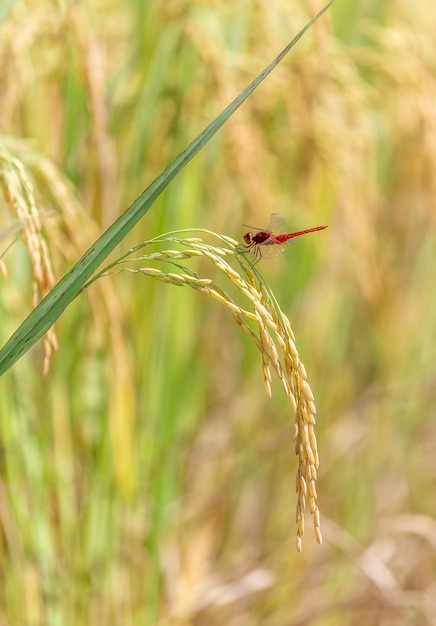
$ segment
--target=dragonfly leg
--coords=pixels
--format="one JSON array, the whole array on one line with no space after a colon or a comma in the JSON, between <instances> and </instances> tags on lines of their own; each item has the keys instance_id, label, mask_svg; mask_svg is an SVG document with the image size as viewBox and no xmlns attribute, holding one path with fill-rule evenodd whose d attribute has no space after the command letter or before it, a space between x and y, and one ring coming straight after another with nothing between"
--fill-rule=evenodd
<instances>
[{"instance_id":1,"label":"dragonfly leg","mask_svg":"<svg viewBox=\"0 0 436 626\"><path fill-rule=\"evenodd\" d=\"M240 251L244 254L247 253L251 254L254 258L255 259L251 262L253 266L257 264L261 259L262 258L262 254L259 245L255 244L255 242L252 242L246 245L245 246L245 250Z\"/></svg>"},{"instance_id":2,"label":"dragonfly leg","mask_svg":"<svg viewBox=\"0 0 436 626\"><path fill-rule=\"evenodd\" d=\"M259 245L256 245L254 255L255 259L253 263L253 265L256 265L262 258L262 253Z\"/></svg>"}]
</instances>

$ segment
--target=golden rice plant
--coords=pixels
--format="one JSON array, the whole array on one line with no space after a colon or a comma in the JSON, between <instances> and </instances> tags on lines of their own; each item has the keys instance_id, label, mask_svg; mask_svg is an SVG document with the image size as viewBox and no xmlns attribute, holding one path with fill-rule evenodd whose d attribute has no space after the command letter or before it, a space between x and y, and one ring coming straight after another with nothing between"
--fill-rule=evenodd
<instances>
[{"instance_id":1,"label":"golden rice plant","mask_svg":"<svg viewBox=\"0 0 436 626\"><path fill-rule=\"evenodd\" d=\"M315 430L315 420L316 408L304 365L300 359L290 321L281 309L270 287L250 259L249 251L232 238L203 229L188 229L164 234L136 246L106 267L85 285L85 289L102 277L115 273L125 271L142 274L167 284L182 287L186 286L217 301L229 309L234 320L252 340L261 354L264 384L267 395L271 397L271 369L277 374L294 416L293 436L298 463L296 482L297 501L296 510L297 536L296 542L297 550L301 552L305 526L305 512L308 497L310 511L312 515L316 542L322 543L316 484L319 459ZM236 288L238 296L246 303L241 304L214 278L201 274L184 264L187 260L205 258L223 278ZM179 238L178 234L187 232L203 232L219 240L224 245L216 246L195 237ZM156 252L142 253L143 249L153 245L176 244L176 249L161 249ZM146 267L142 265L145 261L172 266L177 271L166 271L156 267ZM232 260L239 264L239 272L230 264Z\"/></svg>"}]
</instances>

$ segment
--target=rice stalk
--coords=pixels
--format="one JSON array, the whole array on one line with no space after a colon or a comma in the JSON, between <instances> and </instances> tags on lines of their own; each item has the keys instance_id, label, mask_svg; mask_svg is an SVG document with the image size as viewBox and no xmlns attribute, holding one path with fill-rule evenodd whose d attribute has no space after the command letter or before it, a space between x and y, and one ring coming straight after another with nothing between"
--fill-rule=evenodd
<instances>
[{"instance_id":1,"label":"rice stalk","mask_svg":"<svg viewBox=\"0 0 436 626\"><path fill-rule=\"evenodd\" d=\"M322 543L316 484L319 457L314 427L316 410L313 393L307 380L306 370L299 357L292 328L289 320L279 306L269 286L247 257L247 251L231 238L205 230L196 229L218 238L225 246L214 246L198 238L181 238L174 236L177 232L183 233L188 231L174 231L140 244L106 267L84 286L87 288L100 277L124 271L143 274L164 283L180 287L187 286L221 303L229 309L234 320L254 342L261 355L264 384L267 395L271 397L272 369L276 373L289 400L294 417L293 437L298 463L296 482L297 501L296 510L297 536L296 547L301 552L305 526L305 511L308 503L313 520L316 542ZM203 275L180 263L196 257L204 257L237 289L243 303L236 301L214 278ZM167 248L154 252L136 255L139 251L153 244L168 244L178 244L181 249ZM155 267L143 266L144 261L170 264L175 271L168 271ZM240 272L230 265L231 260L239 262Z\"/></svg>"}]
</instances>

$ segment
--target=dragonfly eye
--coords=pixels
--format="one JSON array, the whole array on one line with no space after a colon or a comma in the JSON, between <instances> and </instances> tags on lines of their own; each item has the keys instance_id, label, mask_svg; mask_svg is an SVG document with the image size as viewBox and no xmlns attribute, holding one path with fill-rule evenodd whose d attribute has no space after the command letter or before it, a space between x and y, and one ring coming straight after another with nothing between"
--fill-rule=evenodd
<instances>
[{"instance_id":1,"label":"dragonfly eye","mask_svg":"<svg viewBox=\"0 0 436 626\"><path fill-rule=\"evenodd\" d=\"M251 232L247 232L243 237L244 241L248 244L252 243L253 240L253 236Z\"/></svg>"}]
</instances>

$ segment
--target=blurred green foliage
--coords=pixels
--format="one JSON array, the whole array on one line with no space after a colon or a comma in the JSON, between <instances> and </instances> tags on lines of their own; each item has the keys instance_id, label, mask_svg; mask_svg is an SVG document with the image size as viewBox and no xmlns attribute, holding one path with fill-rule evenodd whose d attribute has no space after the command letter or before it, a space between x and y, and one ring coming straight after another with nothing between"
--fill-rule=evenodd
<instances>
[{"instance_id":1,"label":"blurred green foliage","mask_svg":"<svg viewBox=\"0 0 436 626\"><path fill-rule=\"evenodd\" d=\"M0 379L0 617L5 624L255 624L276 625L431 624L434 615L436 531L433 491L436 472L435 377L436 301L434 295L435 222L436 88L434 45L436 13L430 0L412 6L407 0L356 3L337 2L253 97L171 185L121 248L171 229L201 226L241 239L244 223L265 225L271 212L285 213L290 230L329 223L326 233L303 238L281 258L259 264L290 319L318 406L319 494L324 545L317 547L308 528L302 556L295 553L295 466L289 409L276 384L271 401L264 395L259 357L222 308L193 293L125 274L100 282L73 303L57 323L59 347L47 376L41 374L42 348L35 349ZM317 2L251 1L229 4L192 1L61 4L46 0L30 5L19 0L0 14L0 134L30 141L16 144L16 156L32 174L40 208L60 210L61 220L48 220L45 227L56 276L60 278L97 236L302 27L320 7ZM2 279L2 344L31 308L32 271L22 243L18 242L4 255L9 277ZM6 226L13 219L6 196L0 197L1 220Z\"/></svg>"}]
</instances>

